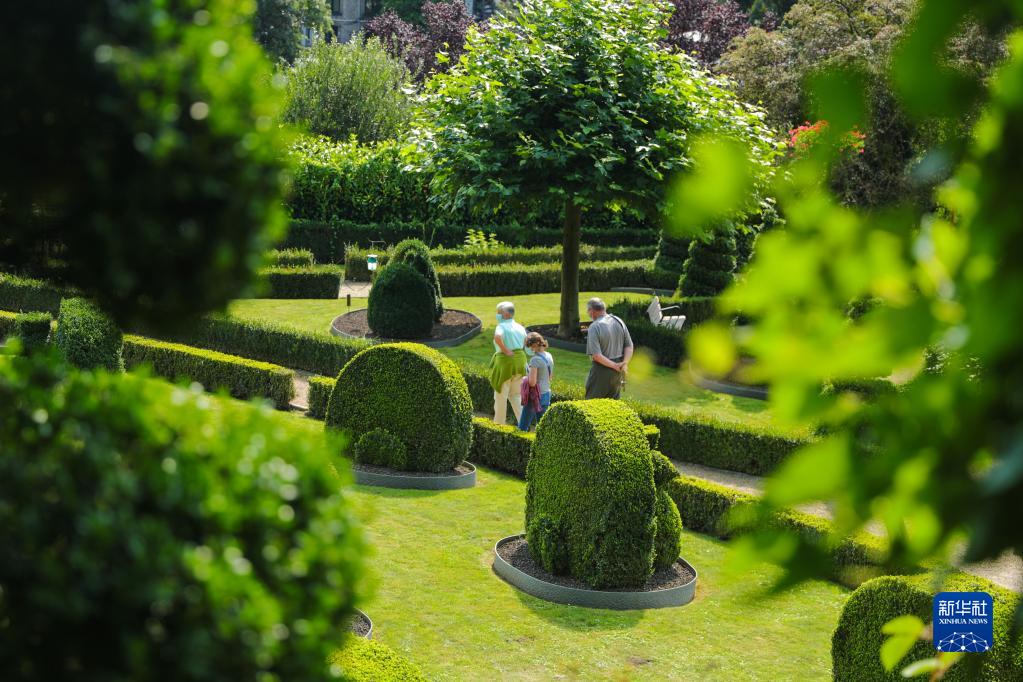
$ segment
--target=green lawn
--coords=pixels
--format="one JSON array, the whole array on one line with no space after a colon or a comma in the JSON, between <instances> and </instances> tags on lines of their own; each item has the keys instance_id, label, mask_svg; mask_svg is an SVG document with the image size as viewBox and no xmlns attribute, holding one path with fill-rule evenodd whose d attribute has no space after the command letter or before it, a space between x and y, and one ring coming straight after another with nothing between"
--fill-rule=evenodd
<instances>
[{"instance_id":1,"label":"green lawn","mask_svg":"<svg viewBox=\"0 0 1023 682\"><path fill-rule=\"evenodd\" d=\"M714 393L694 386L683 372L638 361L634 365L625 393L627 397L663 405L709 411L722 418L753 423L770 423L771 417L764 401ZM315 333L329 334L329 326L334 317L349 310L344 300L243 299L232 302L228 311L233 317L279 323ZM449 297L444 299L447 307L466 310L475 314L483 321L484 329L479 336L460 346L441 350L450 357L485 364L493 351L492 330L495 325L495 306L501 299L497 297ZM525 325L556 322L559 317L559 294L536 294L511 297L517 308L517 319ZM591 364L584 354L552 349L555 358L556 374L560 379L582 385ZM605 292L582 292L580 296L580 309L584 308L586 300L595 295L600 296L610 303L622 297L645 299L646 295ZM366 299L352 299L352 309L365 307Z\"/></svg>"},{"instance_id":2,"label":"green lawn","mask_svg":"<svg viewBox=\"0 0 1023 682\"><path fill-rule=\"evenodd\" d=\"M478 680L618 679L627 680L731 680L830 679L830 638L848 591L825 581L806 583L796 591L768 600L757 600L752 591L766 585L778 572L767 565L738 580L724 572L725 543L686 532L682 553L700 572L696 601L684 607L636 612L592 610L546 603L517 591L492 573L492 546L499 538L522 531L525 483L481 468L476 489L441 493L389 490L357 486L351 497L368 529L374 552L369 560L376 593L362 606L374 620L375 637L412 658L431 679Z\"/></svg>"}]
</instances>

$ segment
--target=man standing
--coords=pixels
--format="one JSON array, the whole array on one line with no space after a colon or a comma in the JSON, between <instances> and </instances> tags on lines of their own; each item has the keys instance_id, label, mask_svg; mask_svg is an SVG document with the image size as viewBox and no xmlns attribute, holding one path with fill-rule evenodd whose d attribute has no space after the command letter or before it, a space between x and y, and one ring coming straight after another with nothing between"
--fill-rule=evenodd
<instances>
[{"instance_id":1,"label":"man standing","mask_svg":"<svg viewBox=\"0 0 1023 682\"><path fill-rule=\"evenodd\" d=\"M524 344L527 333L525 328L514 320L515 310L513 303L505 301L498 304L496 319L498 324L494 336L494 353L489 364L490 382L494 392L494 421L498 424L505 424L507 417L507 406L510 401L517 422L521 417L521 407L520 388L527 361L524 349Z\"/></svg>"},{"instance_id":2,"label":"man standing","mask_svg":"<svg viewBox=\"0 0 1023 682\"><path fill-rule=\"evenodd\" d=\"M591 298L587 304L587 312L592 322L589 328L587 338L587 353L593 360L586 382L585 399L604 398L619 399L623 379L634 351L633 341L626 325L621 319L606 312L606 304L599 298Z\"/></svg>"}]
</instances>

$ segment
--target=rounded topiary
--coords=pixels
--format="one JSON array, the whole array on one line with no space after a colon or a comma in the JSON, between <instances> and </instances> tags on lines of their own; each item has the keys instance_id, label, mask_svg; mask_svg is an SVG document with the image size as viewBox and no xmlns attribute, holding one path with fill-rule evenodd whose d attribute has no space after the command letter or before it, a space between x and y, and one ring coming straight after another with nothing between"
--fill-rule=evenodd
<instances>
[{"instance_id":1,"label":"rounded topiary","mask_svg":"<svg viewBox=\"0 0 1023 682\"><path fill-rule=\"evenodd\" d=\"M407 469L407 451L403 442L398 438L385 429L378 428L367 432L360 437L353 449L353 460L358 463L382 466L400 470Z\"/></svg>"},{"instance_id":2,"label":"rounded topiary","mask_svg":"<svg viewBox=\"0 0 1023 682\"><path fill-rule=\"evenodd\" d=\"M375 334L383 338L398 339L421 339L429 336L433 327L435 312L435 300L433 288L423 276L410 266L399 262L392 262L381 270L370 291L367 307L368 324Z\"/></svg>"},{"instance_id":3,"label":"rounded topiary","mask_svg":"<svg viewBox=\"0 0 1023 682\"><path fill-rule=\"evenodd\" d=\"M327 660L331 674L347 682L426 682L426 678L415 665L382 643L369 639L350 637L344 648L334 652Z\"/></svg>"},{"instance_id":4,"label":"rounded topiary","mask_svg":"<svg viewBox=\"0 0 1023 682\"><path fill-rule=\"evenodd\" d=\"M736 266L736 253L737 249L732 226L728 225L715 232L708 241L694 240L690 247L689 256L683 266L683 271L679 286L683 297L718 296L732 283Z\"/></svg>"},{"instance_id":5,"label":"rounded topiary","mask_svg":"<svg viewBox=\"0 0 1023 682\"><path fill-rule=\"evenodd\" d=\"M467 385L456 364L437 351L417 343L379 344L360 352L347 363L340 373L328 403L325 421L328 426L350 432L356 441L369 431L383 428L404 443L408 456L407 471L446 472L462 463L468 455L472 439L472 404Z\"/></svg>"},{"instance_id":6,"label":"rounded topiary","mask_svg":"<svg viewBox=\"0 0 1023 682\"><path fill-rule=\"evenodd\" d=\"M615 400L563 401L552 405L540 423L527 468L526 521L527 539L532 555L549 573L566 573L595 588L640 587L653 572L656 500L651 451L638 415L624 403ZM561 550L549 549L554 541L564 544ZM558 566L555 560L563 560L565 566Z\"/></svg>"},{"instance_id":7,"label":"rounded topiary","mask_svg":"<svg viewBox=\"0 0 1023 682\"><path fill-rule=\"evenodd\" d=\"M424 277L431 285L434 291L434 320L438 322L443 314L443 304L439 278L427 245L419 239L408 239L398 243L392 252L390 258L390 262L401 262L412 267Z\"/></svg>"},{"instance_id":8,"label":"rounded topiary","mask_svg":"<svg viewBox=\"0 0 1023 682\"><path fill-rule=\"evenodd\" d=\"M654 570L657 571L669 568L679 557L681 552L681 534L683 527L680 513L675 503L666 489L658 487L656 494L656 506L655 510L656 522Z\"/></svg>"},{"instance_id":9,"label":"rounded topiary","mask_svg":"<svg viewBox=\"0 0 1023 682\"><path fill-rule=\"evenodd\" d=\"M0 646L5 680L260 680L321 681L339 624L349 622L357 596L364 548L354 515L340 490L323 440L265 410L228 400L221 409L209 409L208 400L160 383L103 371L79 372L54 366L52 358L38 355L6 358L0 375L0 521L0 621L4 623Z\"/></svg>"},{"instance_id":10,"label":"rounded topiary","mask_svg":"<svg viewBox=\"0 0 1023 682\"><path fill-rule=\"evenodd\" d=\"M56 345L71 364L83 369L105 368L112 370L123 370L122 348L123 344L122 333L109 318L92 303L82 298L66 298L61 301L55 338Z\"/></svg>"}]
</instances>

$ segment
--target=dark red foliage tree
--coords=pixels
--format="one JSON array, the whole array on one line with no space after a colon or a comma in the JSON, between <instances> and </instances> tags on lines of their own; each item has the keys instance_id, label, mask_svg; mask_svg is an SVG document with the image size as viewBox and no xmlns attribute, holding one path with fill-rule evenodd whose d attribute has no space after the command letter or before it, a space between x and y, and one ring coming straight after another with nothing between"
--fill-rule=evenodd
<instances>
[{"instance_id":1,"label":"dark red foliage tree","mask_svg":"<svg viewBox=\"0 0 1023 682\"><path fill-rule=\"evenodd\" d=\"M665 43L674 50L683 51L692 55L700 62L707 66L714 64L726 50L733 39L746 33L751 24L747 15L735 0L727 0L720 2L713 0L669 0L675 11L669 21L668 36Z\"/></svg>"},{"instance_id":2,"label":"dark red foliage tree","mask_svg":"<svg viewBox=\"0 0 1023 682\"><path fill-rule=\"evenodd\" d=\"M423 2L422 11L424 25L420 27L403 19L391 10L370 20L366 26L367 35L379 37L393 56L403 59L417 81L423 81L434 73L446 71L451 65L457 62L464 49L465 37L470 26L480 26L467 11L464 3L456 0L433 2ZM437 52L447 53L449 60L438 61Z\"/></svg>"}]
</instances>

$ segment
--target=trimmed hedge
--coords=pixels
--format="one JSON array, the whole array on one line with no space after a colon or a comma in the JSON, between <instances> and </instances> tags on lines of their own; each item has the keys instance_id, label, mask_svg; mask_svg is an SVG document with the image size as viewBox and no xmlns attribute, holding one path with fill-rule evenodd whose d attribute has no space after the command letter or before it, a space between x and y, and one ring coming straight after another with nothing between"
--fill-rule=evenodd
<instances>
[{"instance_id":1,"label":"trimmed hedge","mask_svg":"<svg viewBox=\"0 0 1023 682\"><path fill-rule=\"evenodd\" d=\"M449 296L495 296L546 293L555 293L561 290L561 263L526 265L512 263L503 265L445 266L438 269L442 290ZM651 261L642 260L595 263L580 263L579 282L580 290L603 291L613 287L636 286L648 286Z\"/></svg>"},{"instance_id":2,"label":"trimmed hedge","mask_svg":"<svg viewBox=\"0 0 1023 682\"><path fill-rule=\"evenodd\" d=\"M426 678L415 665L393 650L377 641L353 636L348 639L343 649L335 651L328 659L331 672L346 682L426 682Z\"/></svg>"},{"instance_id":3,"label":"trimmed hedge","mask_svg":"<svg viewBox=\"0 0 1023 682\"><path fill-rule=\"evenodd\" d=\"M437 301L434 287L420 272L403 262L393 262L383 269L370 291L367 306L367 319L370 329L379 337L387 339L423 339L430 336L434 324Z\"/></svg>"},{"instance_id":4,"label":"trimmed hedge","mask_svg":"<svg viewBox=\"0 0 1023 682\"><path fill-rule=\"evenodd\" d=\"M679 306L680 310L669 311L668 315L676 315L681 314L686 316L686 327L695 326L714 318L716 314L716 297L696 297L670 298L660 297L660 303L663 309L672 306ZM621 299L614 302L609 306L609 310L626 321L639 320L649 320L646 310L650 303L650 299L644 300Z\"/></svg>"},{"instance_id":5,"label":"trimmed hedge","mask_svg":"<svg viewBox=\"0 0 1023 682\"><path fill-rule=\"evenodd\" d=\"M420 239L431 246L453 248L462 246L469 228L481 228L486 232L495 233L500 241L513 246L554 247L562 243L562 229L512 224L497 225L463 224L446 220L415 222L360 222L349 220L328 221L305 219L294 219L291 224L288 234L281 246L285 248L301 248L311 250L318 263L342 263L345 259L346 246L351 245L369 249L374 241L392 245L406 238ZM583 243L599 246L616 247L649 247L655 242L657 233L654 229L630 228L605 228L594 226L583 226L581 233Z\"/></svg>"},{"instance_id":6,"label":"trimmed hedge","mask_svg":"<svg viewBox=\"0 0 1023 682\"><path fill-rule=\"evenodd\" d=\"M316 376L310 376L308 383L308 411L307 413L309 417L321 420L325 419L328 404L330 396L336 382L336 379L330 377Z\"/></svg>"},{"instance_id":7,"label":"trimmed hedge","mask_svg":"<svg viewBox=\"0 0 1023 682\"><path fill-rule=\"evenodd\" d=\"M173 380L186 379L197 382L208 390L226 389L233 397L244 399L259 397L271 400L278 409L286 409L294 396L294 375L292 371L276 365L190 346L129 335L124 338L123 352L125 364L130 368L145 364L151 366L156 374Z\"/></svg>"},{"instance_id":8,"label":"trimmed hedge","mask_svg":"<svg viewBox=\"0 0 1023 682\"><path fill-rule=\"evenodd\" d=\"M67 293L50 283L42 280L21 277L6 273L0 273L0 308L13 312L24 311L40 311L55 314L59 312L61 300Z\"/></svg>"},{"instance_id":9,"label":"trimmed hedge","mask_svg":"<svg viewBox=\"0 0 1023 682\"><path fill-rule=\"evenodd\" d=\"M1013 617L1019 605L1019 595L981 578L960 573L948 576L936 590L932 574L913 576L885 576L865 582L846 601L832 639L832 676L837 682L869 680L881 682L902 680L901 669L912 662L936 655L932 643L920 640L892 672L885 672L878 653L886 637L881 630L884 624L901 615L915 615L926 623L931 621L933 597L938 591L985 591L993 597L994 642L991 649L982 655L966 656L950 669L943 679L952 682L983 680L1002 681L1023 679L1023 651L1011 633Z\"/></svg>"},{"instance_id":10,"label":"trimmed hedge","mask_svg":"<svg viewBox=\"0 0 1023 682\"><path fill-rule=\"evenodd\" d=\"M9 337L18 337L26 349L35 348L45 345L49 340L53 318L48 312L14 313L0 310L0 342Z\"/></svg>"},{"instance_id":11,"label":"trimmed hedge","mask_svg":"<svg viewBox=\"0 0 1023 682\"><path fill-rule=\"evenodd\" d=\"M56 332L54 336L55 343L70 363L82 369L104 368L116 371L123 371L122 348L122 333L107 316L92 303L82 298L66 298L61 301Z\"/></svg>"},{"instance_id":12,"label":"trimmed hedge","mask_svg":"<svg viewBox=\"0 0 1023 682\"><path fill-rule=\"evenodd\" d=\"M526 473L526 532L531 554L549 573L570 575L594 588L616 588L642 585L654 570L654 542L657 525L656 500L651 452L637 414L618 400L567 401L551 406L540 422Z\"/></svg>"},{"instance_id":13,"label":"trimmed hedge","mask_svg":"<svg viewBox=\"0 0 1023 682\"><path fill-rule=\"evenodd\" d=\"M465 382L455 363L434 349L412 343L374 345L356 355L340 372L328 404L325 422L329 427L350 432L356 441L364 434L375 429L386 429L406 445L409 471L445 472L461 464L469 455L472 439L472 406Z\"/></svg>"},{"instance_id":14,"label":"trimmed hedge","mask_svg":"<svg viewBox=\"0 0 1023 682\"><path fill-rule=\"evenodd\" d=\"M460 266L501 265L515 263L527 265L561 263L561 246L547 247L506 247L484 250L477 250L462 248L445 248L430 250L430 256L437 266ZM654 256L654 248L647 246L598 246L583 244L580 248L581 262L611 262L637 260L648 260ZM369 253L376 253L381 266L390 260L392 250L375 250L351 247L345 253L345 270L347 279L355 281L370 281L370 275L366 260ZM673 279L671 286L676 285Z\"/></svg>"},{"instance_id":15,"label":"trimmed hedge","mask_svg":"<svg viewBox=\"0 0 1023 682\"><path fill-rule=\"evenodd\" d=\"M315 259L313 253L307 249L287 248L289 249L275 249L268 252L267 256L267 260L270 266L287 268L288 267L298 267L311 266L315 265Z\"/></svg>"},{"instance_id":16,"label":"trimmed hedge","mask_svg":"<svg viewBox=\"0 0 1023 682\"><path fill-rule=\"evenodd\" d=\"M633 401L624 401L638 412L644 423L660 428L660 450L673 459L758 475L767 474L793 450L810 441L810 436L781 433L764 427L722 420L680 408L673 408ZM346 363L360 351L370 346L369 342L300 331L279 325L208 316L175 337L177 341L307 371L322 376L335 376ZM475 412L490 413L493 409L493 393L485 365L460 360L458 365L466 382ZM555 379L552 386L552 402L579 399L583 396L583 387Z\"/></svg>"},{"instance_id":17,"label":"trimmed hedge","mask_svg":"<svg viewBox=\"0 0 1023 682\"><path fill-rule=\"evenodd\" d=\"M278 299L338 299L344 273L343 268L335 265L313 265L302 267L274 267L261 269L252 297L260 297Z\"/></svg>"}]
</instances>

